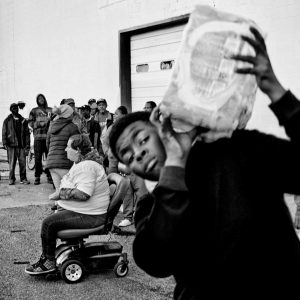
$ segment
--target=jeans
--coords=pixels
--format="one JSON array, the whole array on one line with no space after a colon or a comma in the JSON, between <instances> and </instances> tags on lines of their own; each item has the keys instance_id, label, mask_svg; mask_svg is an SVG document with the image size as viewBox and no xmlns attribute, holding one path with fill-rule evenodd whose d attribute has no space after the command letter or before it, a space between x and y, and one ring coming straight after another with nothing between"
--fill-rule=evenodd
<instances>
[{"instance_id":1,"label":"jeans","mask_svg":"<svg viewBox=\"0 0 300 300\"><path fill-rule=\"evenodd\" d=\"M48 151L46 145L46 140L34 140L34 146L35 164L35 177L40 177L43 171L43 168L42 161L43 154L44 152L47 158ZM52 177L51 176L50 173L48 169L45 169L45 172L48 178Z\"/></svg>"},{"instance_id":2,"label":"jeans","mask_svg":"<svg viewBox=\"0 0 300 300\"><path fill-rule=\"evenodd\" d=\"M131 185L130 180L128 177L124 177L123 180L126 181L127 188L125 197L123 199L123 212L124 218L128 219L131 221L133 218L134 210L134 206L135 202L133 190Z\"/></svg>"},{"instance_id":3,"label":"jeans","mask_svg":"<svg viewBox=\"0 0 300 300\"><path fill-rule=\"evenodd\" d=\"M57 232L65 229L87 229L96 227L100 226L105 223L107 214L97 215L90 215L82 214L67 210L58 210L57 212L52 214L43 220L41 231L42 249L44 256L51 260L55 259L55 255Z\"/></svg>"},{"instance_id":4,"label":"jeans","mask_svg":"<svg viewBox=\"0 0 300 300\"><path fill-rule=\"evenodd\" d=\"M15 147L11 147L7 146L7 152L9 167L9 180L13 180L14 181L16 180L15 175L15 168L17 160L19 161L19 169L20 179L21 181L27 179L26 176L26 160L25 149L23 148Z\"/></svg>"},{"instance_id":5,"label":"jeans","mask_svg":"<svg viewBox=\"0 0 300 300\"><path fill-rule=\"evenodd\" d=\"M123 200L123 212L124 218L128 219L132 221L134 215L136 203L143 195L148 193L148 192L145 185L144 180L133 173L130 174L123 178L128 181L128 186L126 194Z\"/></svg>"}]
</instances>

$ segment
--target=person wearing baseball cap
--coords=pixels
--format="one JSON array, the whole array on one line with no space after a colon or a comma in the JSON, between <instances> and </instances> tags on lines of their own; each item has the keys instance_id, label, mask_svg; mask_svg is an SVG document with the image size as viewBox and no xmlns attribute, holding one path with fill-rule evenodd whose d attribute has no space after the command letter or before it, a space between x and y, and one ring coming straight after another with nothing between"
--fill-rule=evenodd
<instances>
[{"instance_id":1,"label":"person wearing baseball cap","mask_svg":"<svg viewBox=\"0 0 300 300\"><path fill-rule=\"evenodd\" d=\"M96 99L92 98L88 100L88 105L91 107L92 104L96 104Z\"/></svg>"},{"instance_id":2,"label":"person wearing baseball cap","mask_svg":"<svg viewBox=\"0 0 300 300\"><path fill-rule=\"evenodd\" d=\"M97 104L96 103L92 103L90 106L91 110L91 112L90 112L92 117L94 118L95 116L98 111Z\"/></svg>"},{"instance_id":3,"label":"person wearing baseball cap","mask_svg":"<svg viewBox=\"0 0 300 300\"><path fill-rule=\"evenodd\" d=\"M87 134L87 130L86 123L85 119L76 111L75 106L75 102L73 98L67 98L66 100L65 98L64 104L66 104L70 106L73 110L74 111L73 116L73 122L78 128L80 133L82 133Z\"/></svg>"},{"instance_id":4,"label":"person wearing baseball cap","mask_svg":"<svg viewBox=\"0 0 300 300\"><path fill-rule=\"evenodd\" d=\"M75 100L72 98L67 98L66 100L65 98L64 104L66 104L72 107L72 106L75 107Z\"/></svg>"},{"instance_id":5,"label":"person wearing baseball cap","mask_svg":"<svg viewBox=\"0 0 300 300\"><path fill-rule=\"evenodd\" d=\"M88 135L93 147L97 150L100 155L100 156L104 157L104 155L102 145L100 139L101 131L99 123L97 122L91 114L91 108L89 105L85 105L81 107L82 115L86 122Z\"/></svg>"},{"instance_id":6,"label":"person wearing baseball cap","mask_svg":"<svg viewBox=\"0 0 300 300\"><path fill-rule=\"evenodd\" d=\"M19 114L19 108L17 103L11 103L10 108L11 114L4 120L2 130L2 138L3 146L7 151L8 160L9 166L9 185L14 185L16 180L15 173L15 168L17 160L19 161L20 184L27 184L31 183L27 180L26 171L26 156L30 148L30 134L27 120Z\"/></svg>"}]
</instances>

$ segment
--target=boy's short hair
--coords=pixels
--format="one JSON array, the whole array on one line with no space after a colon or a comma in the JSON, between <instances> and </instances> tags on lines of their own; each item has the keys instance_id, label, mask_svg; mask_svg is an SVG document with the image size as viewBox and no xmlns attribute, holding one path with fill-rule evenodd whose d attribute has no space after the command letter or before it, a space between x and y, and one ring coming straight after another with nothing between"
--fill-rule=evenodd
<instances>
[{"instance_id":1,"label":"boy's short hair","mask_svg":"<svg viewBox=\"0 0 300 300\"><path fill-rule=\"evenodd\" d=\"M152 108L153 109L157 106L155 102L153 101L147 101L146 103L150 104Z\"/></svg>"},{"instance_id":2,"label":"boy's short hair","mask_svg":"<svg viewBox=\"0 0 300 300\"><path fill-rule=\"evenodd\" d=\"M88 105L84 105L81 107L79 108L83 111L86 110L90 112L91 111L91 107Z\"/></svg>"},{"instance_id":3,"label":"boy's short hair","mask_svg":"<svg viewBox=\"0 0 300 300\"><path fill-rule=\"evenodd\" d=\"M127 127L131 124L137 121L143 121L147 123L151 122L149 121L150 113L148 112L142 111L138 111L136 112L130 113L117 120L113 125L109 136L109 141L111 150L114 155L117 159L122 160L118 157L116 149L116 143L118 139L125 129Z\"/></svg>"},{"instance_id":4,"label":"boy's short hair","mask_svg":"<svg viewBox=\"0 0 300 300\"><path fill-rule=\"evenodd\" d=\"M18 107L18 104L16 103L12 103L10 106L10 111L13 109L11 108Z\"/></svg>"}]
</instances>

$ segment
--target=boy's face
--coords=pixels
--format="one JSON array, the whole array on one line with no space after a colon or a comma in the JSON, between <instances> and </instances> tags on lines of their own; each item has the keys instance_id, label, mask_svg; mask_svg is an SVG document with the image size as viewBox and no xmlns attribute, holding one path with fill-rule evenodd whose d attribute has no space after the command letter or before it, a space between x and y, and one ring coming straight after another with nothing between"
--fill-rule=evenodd
<instances>
[{"instance_id":1,"label":"boy's face","mask_svg":"<svg viewBox=\"0 0 300 300\"><path fill-rule=\"evenodd\" d=\"M44 105L45 104L45 100L43 96L39 95L37 101L39 104L40 105Z\"/></svg>"},{"instance_id":2,"label":"boy's face","mask_svg":"<svg viewBox=\"0 0 300 300\"><path fill-rule=\"evenodd\" d=\"M144 111L150 112L151 113L153 109L151 105L151 104L146 102L145 104Z\"/></svg>"},{"instance_id":3,"label":"boy's face","mask_svg":"<svg viewBox=\"0 0 300 300\"><path fill-rule=\"evenodd\" d=\"M98 102L98 109L100 113L105 113L107 106L104 102L100 102L99 104Z\"/></svg>"},{"instance_id":4,"label":"boy's face","mask_svg":"<svg viewBox=\"0 0 300 300\"><path fill-rule=\"evenodd\" d=\"M90 111L86 109L85 108L82 112L83 117L85 118L89 118L90 116Z\"/></svg>"},{"instance_id":5,"label":"boy's face","mask_svg":"<svg viewBox=\"0 0 300 300\"><path fill-rule=\"evenodd\" d=\"M143 178L151 180L158 180L161 168L164 166L166 155L164 147L154 126L143 121L136 121L125 128L125 129L118 139L116 145L116 150L119 157L125 165L127 165L134 173Z\"/></svg>"},{"instance_id":6,"label":"boy's face","mask_svg":"<svg viewBox=\"0 0 300 300\"><path fill-rule=\"evenodd\" d=\"M19 110L18 106L14 106L11 108L11 112L15 115L17 115L19 111Z\"/></svg>"}]
</instances>

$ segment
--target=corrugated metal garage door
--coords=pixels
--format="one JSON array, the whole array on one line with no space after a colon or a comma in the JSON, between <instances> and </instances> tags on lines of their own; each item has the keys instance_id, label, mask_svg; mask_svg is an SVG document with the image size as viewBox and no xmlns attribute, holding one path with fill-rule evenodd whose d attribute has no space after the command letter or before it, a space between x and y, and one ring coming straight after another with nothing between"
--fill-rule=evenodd
<instances>
[{"instance_id":1,"label":"corrugated metal garage door","mask_svg":"<svg viewBox=\"0 0 300 300\"><path fill-rule=\"evenodd\" d=\"M158 104L160 102L165 91L171 74L171 69L174 64L175 58L177 54L181 39L183 30L185 25L180 25L172 27L135 35L131 36L131 63L132 111L142 110L146 101L152 100Z\"/></svg>"}]
</instances>

